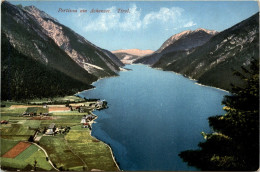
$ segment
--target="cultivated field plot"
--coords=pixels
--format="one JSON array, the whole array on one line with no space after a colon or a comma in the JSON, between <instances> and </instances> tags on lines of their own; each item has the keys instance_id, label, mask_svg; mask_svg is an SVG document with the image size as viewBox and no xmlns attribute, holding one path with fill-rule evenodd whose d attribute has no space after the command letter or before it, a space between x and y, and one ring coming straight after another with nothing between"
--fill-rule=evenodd
<instances>
[{"instance_id":1,"label":"cultivated field plot","mask_svg":"<svg viewBox=\"0 0 260 172\"><path fill-rule=\"evenodd\" d=\"M78 116L76 115L81 116L89 113L83 113L85 114L81 113L80 113L77 111L68 111L66 112L53 112L52 115L55 116L71 116L69 115L74 116Z\"/></svg>"},{"instance_id":2,"label":"cultivated field plot","mask_svg":"<svg viewBox=\"0 0 260 172\"><path fill-rule=\"evenodd\" d=\"M57 112L70 111L70 108L68 107L49 107L49 112Z\"/></svg>"},{"instance_id":3,"label":"cultivated field plot","mask_svg":"<svg viewBox=\"0 0 260 172\"><path fill-rule=\"evenodd\" d=\"M26 126L30 127L31 128L38 128L40 126L41 122L40 120L24 120L23 125Z\"/></svg>"},{"instance_id":4,"label":"cultivated field plot","mask_svg":"<svg viewBox=\"0 0 260 172\"><path fill-rule=\"evenodd\" d=\"M19 143L12 148L12 149L5 153L2 157L7 158L14 158L30 146L32 144L25 142L19 142Z\"/></svg>"},{"instance_id":5,"label":"cultivated field plot","mask_svg":"<svg viewBox=\"0 0 260 172\"><path fill-rule=\"evenodd\" d=\"M79 114L81 115L69 115L63 116L65 115L56 116L58 115L52 115L55 116L55 120L42 120L41 123L41 127L47 126L51 124L51 123L55 123L57 127L58 126L61 126L66 127L64 126L68 126L72 127L70 126L80 125L80 121L83 115L84 114Z\"/></svg>"},{"instance_id":6,"label":"cultivated field plot","mask_svg":"<svg viewBox=\"0 0 260 172\"><path fill-rule=\"evenodd\" d=\"M34 145L30 145L30 146L14 158L17 160L24 160L31 156L31 155L37 151L38 151L39 148L38 147Z\"/></svg>"},{"instance_id":7,"label":"cultivated field plot","mask_svg":"<svg viewBox=\"0 0 260 172\"><path fill-rule=\"evenodd\" d=\"M48 113L48 108L38 107L28 107L26 111L28 113L38 113L36 114L44 113Z\"/></svg>"},{"instance_id":8,"label":"cultivated field plot","mask_svg":"<svg viewBox=\"0 0 260 172\"><path fill-rule=\"evenodd\" d=\"M33 105L12 105L11 104L10 109L18 109L23 108L36 107L41 107L43 106Z\"/></svg>"},{"instance_id":9,"label":"cultivated field plot","mask_svg":"<svg viewBox=\"0 0 260 172\"><path fill-rule=\"evenodd\" d=\"M51 100L47 98L39 99L34 99L30 101L30 104L40 104L56 102L64 103L69 102L80 102L85 101L85 100L79 97L75 96L67 96L63 97L59 97L51 99Z\"/></svg>"},{"instance_id":10,"label":"cultivated field plot","mask_svg":"<svg viewBox=\"0 0 260 172\"><path fill-rule=\"evenodd\" d=\"M12 109L7 107L5 108L1 108L1 117L4 116L8 115L9 116L16 116L20 115L25 112L27 108L25 107L26 108L22 108Z\"/></svg>"},{"instance_id":11,"label":"cultivated field plot","mask_svg":"<svg viewBox=\"0 0 260 172\"><path fill-rule=\"evenodd\" d=\"M91 136L89 130L87 129L81 129L83 128L76 126L78 127L73 127L71 131L65 136L65 138L69 147L70 147L73 152L83 159L87 166L87 170L95 169L99 169L107 171L113 171L118 170L111 156L111 153L109 147L102 142L100 142Z\"/></svg>"},{"instance_id":12,"label":"cultivated field plot","mask_svg":"<svg viewBox=\"0 0 260 172\"><path fill-rule=\"evenodd\" d=\"M3 155L12 148L20 142L18 141L10 140L1 138L0 141L1 143L1 147L0 145L1 149L1 157Z\"/></svg>"},{"instance_id":13,"label":"cultivated field plot","mask_svg":"<svg viewBox=\"0 0 260 172\"><path fill-rule=\"evenodd\" d=\"M79 157L76 156L67 145L65 141L63 136L54 136L56 137L50 136L43 136L40 141L40 145L47 151L49 156L50 156L51 161L58 167L56 168L61 168L67 170L69 170L74 167L81 167L80 171L81 169L82 171L83 164Z\"/></svg>"},{"instance_id":14,"label":"cultivated field plot","mask_svg":"<svg viewBox=\"0 0 260 172\"><path fill-rule=\"evenodd\" d=\"M35 132L34 130L30 130L29 127L30 126L25 126L22 124L12 124L1 128L1 136L30 136L34 134Z\"/></svg>"}]
</instances>

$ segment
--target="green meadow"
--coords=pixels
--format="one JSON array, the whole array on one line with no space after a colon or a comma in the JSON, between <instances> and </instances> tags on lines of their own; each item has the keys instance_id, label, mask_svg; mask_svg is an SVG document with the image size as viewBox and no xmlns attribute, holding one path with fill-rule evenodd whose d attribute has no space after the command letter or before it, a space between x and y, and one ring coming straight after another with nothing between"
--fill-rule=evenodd
<instances>
[{"instance_id":1,"label":"green meadow","mask_svg":"<svg viewBox=\"0 0 260 172\"><path fill-rule=\"evenodd\" d=\"M90 130L87 128L82 128L80 121L83 115L89 114L93 108L90 108L89 102L84 102L85 106L88 106L89 110L83 113L79 113L78 111L58 112L49 113L49 117L43 117L37 116L33 117L23 116L23 112L34 113L47 113L46 108L38 107L29 107L25 104L12 102L1 102L7 106L0 108L1 116L1 120L7 120L8 124L0 124L1 154L1 169L14 171L18 170L29 171L36 169L38 171L44 171L55 170L46 159L50 159L54 166L55 167L60 170L81 171L89 171L92 169L97 169L109 171L115 171L119 170L113 160L110 148L104 143L96 139L90 135ZM47 158L43 151L35 145L30 146L14 158L3 158L2 156L7 152L12 149L15 145L21 141L28 141L30 137L35 136L37 130L37 136L41 139L36 143L40 146L47 152L49 158ZM53 136L44 135L43 131L52 123L55 123L55 126L59 128L70 127L70 132L63 134L57 134ZM77 106L76 102L81 103L83 99L73 96L66 96L68 97L53 99L56 101L70 101L74 103L73 106ZM41 100L32 100L39 103L47 101L43 99ZM25 105L21 108L15 108L15 105Z\"/></svg>"}]
</instances>

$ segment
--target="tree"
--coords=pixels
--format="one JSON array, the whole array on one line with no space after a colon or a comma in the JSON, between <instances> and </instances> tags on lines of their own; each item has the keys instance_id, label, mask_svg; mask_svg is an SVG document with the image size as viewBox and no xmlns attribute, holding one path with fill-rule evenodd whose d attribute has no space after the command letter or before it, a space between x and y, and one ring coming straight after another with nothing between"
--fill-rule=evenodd
<instances>
[{"instance_id":1,"label":"tree","mask_svg":"<svg viewBox=\"0 0 260 172\"><path fill-rule=\"evenodd\" d=\"M259 167L259 61L253 61L249 69L242 67L242 72L236 71L234 74L241 77L244 81L244 86L242 87L233 86L231 94L224 97L222 102L225 106L223 107L227 114L209 117L209 124L212 128L214 132L209 134L202 132L202 134L206 140L205 142L201 142L197 145L201 148L197 150L188 150L180 153L179 156L191 166L194 166L202 170L243 170L256 171Z\"/></svg>"},{"instance_id":2,"label":"tree","mask_svg":"<svg viewBox=\"0 0 260 172\"><path fill-rule=\"evenodd\" d=\"M37 161L35 159L34 164L34 171L36 171Z\"/></svg>"}]
</instances>

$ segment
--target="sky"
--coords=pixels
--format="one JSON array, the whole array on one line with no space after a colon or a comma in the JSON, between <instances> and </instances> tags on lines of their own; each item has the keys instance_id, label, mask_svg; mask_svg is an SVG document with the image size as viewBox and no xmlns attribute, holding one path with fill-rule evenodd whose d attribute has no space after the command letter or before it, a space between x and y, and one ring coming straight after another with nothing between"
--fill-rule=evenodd
<instances>
[{"instance_id":1,"label":"sky","mask_svg":"<svg viewBox=\"0 0 260 172\"><path fill-rule=\"evenodd\" d=\"M251 16L260 10L256 1L94 1L58 1L60 2L52 1L11 1L12 4L20 4L24 6L33 5L55 18L62 24L70 28L87 39L89 41L100 47L111 51L121 49L131 49L135 48L144 50L148 49L155 50L159 49L163 42L173 35L186 30L194 30L201 28L218 31L219 32L224 30ZM91 9L98 10L105 10L110 11L107 13L91 13ZM77 10L77 12L63 12L67 10ZM126 10L125 12L118 12L119 9ZM87 10L87 12L80 12L80 10Z\"/></svg>"}]
</instances>

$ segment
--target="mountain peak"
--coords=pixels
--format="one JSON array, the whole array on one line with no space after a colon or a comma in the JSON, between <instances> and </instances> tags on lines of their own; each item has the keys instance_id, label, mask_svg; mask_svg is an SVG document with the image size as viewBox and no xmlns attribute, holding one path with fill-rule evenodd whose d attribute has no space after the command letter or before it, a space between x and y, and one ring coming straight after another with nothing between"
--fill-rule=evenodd
<instances>
[{"instance_id":1,"label":"mountain peak","mask_svg":"<svg viewBox=\"0 0 260 172\"><path fill-rule=\"evenodd\" d=\"M202 28L199 28L194 31L195 32L199 32L200 31L205 32L212 35L216 35L218 32L214 30L210 30Z\"/></svg>"},{"instance_id":2,"label":"mountain peak","mask_svg":"<svg viewBox=\"0 0 260 172\"><path fill-rule=\"evenodd\" d=\"M175 42L183 40L189 37L189 39L193 39L195 41L193 46L189 46L192 45L189 40L188 43L185 43L190 45L186 46L182 46L182 49L189 49L193 47L199 46L208 41L209 39L210 38L218 33L217 31L213 30L208 30L203 28L199 28L193 31L191 30L187 30L180 33L176 34L172 36L162 44L162 46L155 52L159 53L162 52L165 48L171 45L177 43ZM205 41L199 41L202 39L197 40L197 42L196 43L196 39L193 38L199 37L197 36L205 38Z\"/></svg>"},{"instance_id":3,"label":"mountain peak","mask_svg":"<svg viewBox=\"0 0 260 172\"><path fill-rule=\"evenodd\" d=\"M31 14L35 16L38 16L42 18L50 19L56 22L58 22L58 20L52 17L43 11L42 11L36 7L32 5L30 6L28 6L24 7L25 10Z\"/></svg>"},{"instance_id":4,"label":"mountain peak","mask_svg":"<svg viewBox=\"0 0 260 172\"><path fill-rule=\"evenodd\" d=\"M191 30L187 30L182 32L181 32L172 36L170 39L173 41L173 40L177 40L186 35L190 34L192 31Z\"/></svg>"}]
</instances>

